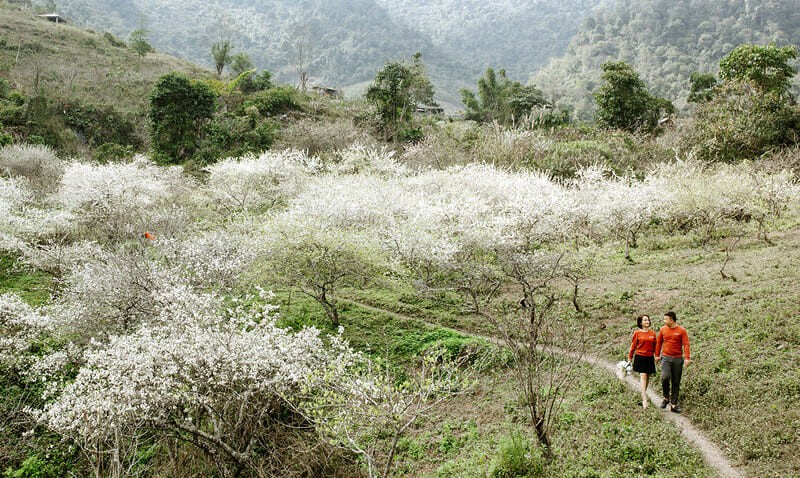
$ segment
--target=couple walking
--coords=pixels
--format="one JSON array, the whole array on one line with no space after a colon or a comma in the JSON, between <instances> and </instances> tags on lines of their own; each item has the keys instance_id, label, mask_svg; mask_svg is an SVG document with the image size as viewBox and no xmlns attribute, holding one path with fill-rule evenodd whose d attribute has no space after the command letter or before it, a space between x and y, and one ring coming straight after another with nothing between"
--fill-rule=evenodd
<instances>
[{"instance_id":1,"label":"couple walking","mask_svg":"<svg viewBox=\"0 0 800 478\"><path fill-rule=\"evenodd\" d=\"M678 397L683 368L690 364L690 347L688 335L685 329L677 324L676 314L671 311L665 313L663 318L664 324L656 335L655 331L651 329L651 318L647 315L642 315L637 318L638 329L634 332L628 357L629 361L633 360L633 370L640 373L641 386L642 406L647 409L648 400L646 392L650 375L654 374L656 363L660 362L663 397L660 407L664 409L669 405L672 412L680 413L681 409L678 404Z\"/></svg>"}]
</instances>

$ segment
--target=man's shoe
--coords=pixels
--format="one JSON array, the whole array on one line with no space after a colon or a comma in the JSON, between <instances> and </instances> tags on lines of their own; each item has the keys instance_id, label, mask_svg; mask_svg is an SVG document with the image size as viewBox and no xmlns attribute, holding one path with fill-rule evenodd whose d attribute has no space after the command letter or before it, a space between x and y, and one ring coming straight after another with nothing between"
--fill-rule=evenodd
<instances>
[{"instance_id":1,"label":"man's shoe","mask_svg":"<svg viewBox=\"0 0 800 478\"><path fill-rule=\"evenodd\" d=\"M669 403L669 400L667 399L663 399L660 404L660 407L661 409L665 409Z\"/></svg>"},{"instance_id":2,"label":"man's shoe","mask_svg":"<svg viewBox=\"0 0 800 478\"><path fill-rule=\"evenodd\" d=\"M671 407L671 411L675 413L681 413L682 411L682 409L677 405L672 405Z\"/></svg>"}]
</instances>

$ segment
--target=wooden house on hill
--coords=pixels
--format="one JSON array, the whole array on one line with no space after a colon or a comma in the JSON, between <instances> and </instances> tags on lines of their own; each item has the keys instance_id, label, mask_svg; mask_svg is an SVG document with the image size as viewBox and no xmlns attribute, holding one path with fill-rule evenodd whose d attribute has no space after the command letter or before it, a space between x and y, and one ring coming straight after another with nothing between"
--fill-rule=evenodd
<instances>
[{"instance_id":1,"label":"wooden house on hill","mask_svg":"<svg viewBox=\"0 0 800 478\"><path fill-rule=\"evenodd\" d=\"M319 96L337 99L343 97L343 93L339 90L332 88L325 87L319 86L313 86L312 90L315 94Z\"/></svg>"},{"instance_id":2,"label":"wooden house on hill","mask_svg":"<svg viewBox=\"0 0 800 478\"><path fill-rule=\"evenodd\" d=\"M66 19L63 17L55 13L50 13L48 14L44 14L36 15L40 18L46 19L52 22L57 23L68 23Z\"/></svg>"}]
</instances>

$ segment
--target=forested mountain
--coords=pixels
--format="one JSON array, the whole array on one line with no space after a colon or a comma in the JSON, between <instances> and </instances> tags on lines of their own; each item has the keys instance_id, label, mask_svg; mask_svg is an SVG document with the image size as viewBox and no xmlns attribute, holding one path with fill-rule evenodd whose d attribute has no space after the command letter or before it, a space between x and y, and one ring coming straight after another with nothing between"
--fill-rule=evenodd
<instances>
[{"instance_id":1,"label":"forested mountain","mask_svg":"<svg viewBox=\"0 0 800 478\"><path fill-rule=\"evenodd\" d=\"M434 44L461 61L481 71L489 67L506 69L512 76L524 78L543 67L550 58L562 55L571 39L578 31L583 20L602 4L608 4L610 0L535 0L523 2L508 0L488 2L481 0L375 0L395 18L422 33L429 35Z\"/></svg>"},{"instance_id":2,"label":"forested mountain","mask_svg":"<svg viewBox=\"0 0 800 478\"><path fill-rule=\"evenodd\" d=\"M688 78L692 71L715 72L720 59L741 43L800 44L800 0L532 0L527 2L462 0L178 0L63 0L57 3L58 11L76 25L109 32L126 40L134 29L146 28L149 42L159 50L211 67L211 45L229 38L235 53L246 52L257 67L271 71L279 81L296 83L298 63L306 68L312 84L346 88L368 83L386 61L407 59L419 51L436 90L437 100L450 110L461 109L459 88L473 88L487 67L506 69L510 78L531 81L580 117L589 118L595 105L591 94L599 83L601 64L611 59L629 62L655 93L673 101L682 110L689 89ZM26 1L30 6L54 2ZM297 45L303 45L303 55L296 55Z\"/></svg>"},{"instance_id":3,"label":"forested mountain","mask_svg":"<svg viewBox=\"0 0 800 478\"><path fill-rule=\"evenodd\" d=\"M612 0L538 0L520 3L507 0L495 2L444 0L409 1L367 0L328 1L324 0L62 0L57 3L58 10L74 24L101 32L108 31L125 40L134 29L147 28L149 42L160 51L188 59L203 65L212 66L211 45L225 38L230 40L236 52L246 52L257 67L269 70L281 81L296 81L295 64L298 59L292 52L292 43L303 42L308 45L305 58L312 83L338 87L345 87L369 81L386 61L407 58L419 50L437 92L437 99L451 109L460 107L459 87L473 87L486 67L505 68L512 77L523 80L546 63L549 58L561 55L583 19L597 6ZM44 5L47 1L21 3Z\"/></svg>"},{"instance_id":4,"label":"forested mountain","mask_svg":"<svg viewBox=\"0 0 800 478\"><path fill-rule=\"evenodd\" d=\"M65 0L58 2L58 10L74 24L126 38L134 29L145 28L149 42L157 49L205 65L212 65L211 45L226 39L230 40L234 53L246 52L257 67L269 70L281 81L297 82L296 66L299 61L304 63L313 84L340 87L366 82L374 78L375 73L387 61L410 58L416 51L423 52L423 60L434 83L445 99L457 103L457 88L469 85L477 75L476 71L453 59L434 45L428 37L392 19L386 11L372 0L327 1L323 0L184 0L179 2L163 0ZM294 47L298 42L304 45L303 57L299 59Z\"/></svg>"},{"instance_id":5,"label":"forested mountain","mask_svg":"<svg viewBox=\"0 0 800 478\"><path fill-rule=\"evenodd\" d=\"M598 85L601 72L600 65L608 60L620 60L630 63L641 75L654 92L673 101L679 109L685 107L689 88L688 78L693 71L716 73L720 59L742 43L764 44L774 42L779 45L800 45L800 0L619 0L584 21L580 32L572 41L565 56L552 62L531 80L547 93L561 97L562 104L574 106L577 116L588 117L593 109L592 93Z\"/></svg>"}]
</instances>

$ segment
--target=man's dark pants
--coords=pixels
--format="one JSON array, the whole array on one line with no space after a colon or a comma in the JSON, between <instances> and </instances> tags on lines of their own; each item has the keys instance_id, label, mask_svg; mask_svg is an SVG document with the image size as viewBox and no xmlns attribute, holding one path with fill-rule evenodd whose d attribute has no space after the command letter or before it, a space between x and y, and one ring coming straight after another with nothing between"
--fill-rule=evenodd
<instances>
[{"instance_id":1,"label":"man's dark pants","mask_svg":"<svg viewBox=\"0 0 800 478\"><path fill-rule=\"evenodd\" d=\"M661 364L661 379L663 392L663 396L670 399L671 405L677 405L684 361L682 357L675 357L663 356Z\"/></svg>"}]
</instances>

